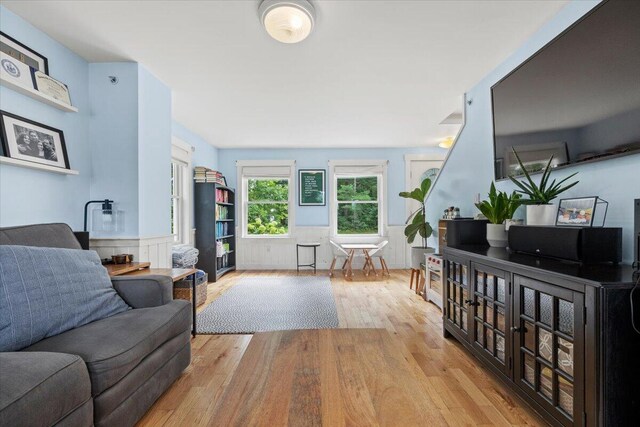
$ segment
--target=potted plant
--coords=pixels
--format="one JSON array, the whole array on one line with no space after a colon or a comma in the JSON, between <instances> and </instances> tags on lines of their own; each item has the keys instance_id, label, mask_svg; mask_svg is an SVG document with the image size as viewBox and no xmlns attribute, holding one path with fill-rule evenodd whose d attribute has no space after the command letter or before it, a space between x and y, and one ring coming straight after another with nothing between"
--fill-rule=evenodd
<instances>
[{"instance_id":1,"label":"potted plant","mask_svg":"<svg viewBox=\"0 0 640 427\"><path fill-rule=\"evenodd\" d=\"M511 219L516 210L523 203L522 196L515 191L510 195L505 192L497 191L493 182L492 182L489 193L489 199L475 204L480 211L489 221L487 225L487 240L490 246L497 247L506 247L508 242L507 233L505 226L505 221Z\"/></svg>"},{"instance_id":2,"label":"potted plant","mask_svg":"<svg viewBox=\"0 0 640 427\"><path fill-rule=\"evenodd\" d=\"M551 165L553 158L553 154L550 158L542 172L540 183L536 184L531 178L529 173L519 157L515 149L512 149L526 180L519 181L513 176L508 176L519 188L518 192L526 195L528 199L523 200L523 204L527 205L526 217L527 221L527 225L554 225L557 212L556 205L549 203L553 200L560 194L576 185L580 181L576 181L563 187L562 184L577 174L577 172L572 174L556 183L555 179L549 184L549 179L551 172Z\"/></svg>"},{"instance_id":3,"label":"potted plant","mask_svg":"<svg viewBox=\"0 0 640 427\"><path fill-rule=\"evenodd\" d=\"M412 199L418 201L422 206L410 214L406 221L406 226L404 231L408 244L412 244L418 234L422 240L422 247L411 247L412 268L419 268L420 263L424 261L426 253L434 253L434 248L427 247L427 238L431 236L433 232L431 225L426 220L426 210L425 199L428 193L432 183L430 178L425 178L421 183L420 187L416 188L410 192L400 192L398 196L408 199Z\"/></svg>"}]
</instances>

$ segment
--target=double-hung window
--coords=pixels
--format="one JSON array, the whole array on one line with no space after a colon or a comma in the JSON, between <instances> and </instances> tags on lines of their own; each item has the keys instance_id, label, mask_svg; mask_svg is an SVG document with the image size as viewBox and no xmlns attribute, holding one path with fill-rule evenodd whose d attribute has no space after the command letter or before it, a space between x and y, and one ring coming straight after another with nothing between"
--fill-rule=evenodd
<instances>
[{"instance_id":1,"label":"double-hung window","mask_svg":"<svg viewBox=\"0 0 640 427\"><path fill-rule=\"evenodd\" d=\"M332 210L331 214L332 234L338 236L342 235L379 236L384 234L384 193L386 177L386 161L331 161L330 166L332 181Z\"/></svg>"},{"instance_id":2,"label":"double-hung window","mask_svg":"<svg viewBox=\"0 0 640 427\"><path fill-rule=\"evenodd\" d=\"M171 192L170 221L170 229L174 243L178 244L183 243L190 243L191 211L190 201L191 199L191 188L189 175L191 168L191 146L175 137L172 139L171 160Z\"/></svg>"},{"instance_id":3,"label":"double-hung window","mask_svg":"<svg viewBox=\"0 0 640 427\"><path fill-rule=\"evenodd\" d=\"M238 161L238 172L242 186L242 237L286 237L292 234L292 230L294 226L293 199L295 193L293 175L295 167L293 162L242 161Z\"/></svg>"},{"instance_id":4,"label":"double-hung window","mask_svg":"<svg viewBox=\"0 0 640 427\"><path fill-rule=\"evenodd\" d=\"M183 167L179 162L173 161L171 163L171 213L170 217L171 221L171 233L173 236L173 241L177 243L182 242L182 230L181 221L184 214L183 211L183 186L182 182L183 178Z\"/></svg>"}]
</instances>

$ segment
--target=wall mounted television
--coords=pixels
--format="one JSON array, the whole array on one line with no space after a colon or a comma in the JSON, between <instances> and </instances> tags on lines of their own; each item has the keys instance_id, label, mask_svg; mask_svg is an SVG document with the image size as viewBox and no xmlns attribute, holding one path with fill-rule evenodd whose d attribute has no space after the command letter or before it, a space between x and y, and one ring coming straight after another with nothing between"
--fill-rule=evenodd
<instances>
[{"instance_id":1,"label":"wall mounted television","mask_svg":"<svg viewBox=\"0 0 640 427\"><path fill-rule=\"evenodd\" d=\"M493 106L495 178L499 180L522 173L513 154L514 148L528 171L535 172L543 168L550 157L554 155L553 166L560 167L609 159L627 155L640 155L640 1L608 0L599 5L568 29L553 40L491 88Z\"/></svg>"}]
</instances>

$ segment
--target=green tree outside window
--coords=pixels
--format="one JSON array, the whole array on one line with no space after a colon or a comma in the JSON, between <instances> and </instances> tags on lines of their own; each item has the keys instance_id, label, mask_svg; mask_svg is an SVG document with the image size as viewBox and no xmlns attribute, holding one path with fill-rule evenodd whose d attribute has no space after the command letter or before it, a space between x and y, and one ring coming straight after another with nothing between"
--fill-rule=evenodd
<instances>
[{"instance_id":1,"label":"green tree outside window","mask_svg":"<svg viewBox=\"0 0 640 427\"><path fill-rule=\"evenodd\" d=\"M288 233L289 183L287 179L253 178L248 180L248 192L247 233L250 235L284 235Z\"/></svg>"},{"instance_id":2,"label":"green tree outside window","mask_svg":"<svg viewBox=\"0 0 640 427\"><path fill-rule=\"evenodd\" d=\"M378 180L377 176L366 176L360 177L337 178L337 234L379 234L378 226L379 222L378 209Z\"/></svg>"}]
</instances>

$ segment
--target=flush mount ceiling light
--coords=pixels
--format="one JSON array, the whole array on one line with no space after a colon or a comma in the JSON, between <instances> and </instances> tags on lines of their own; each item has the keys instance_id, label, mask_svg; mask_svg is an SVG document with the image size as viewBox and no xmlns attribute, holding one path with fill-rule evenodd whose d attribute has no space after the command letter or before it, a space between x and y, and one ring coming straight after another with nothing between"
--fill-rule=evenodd
<instances>
[{"instance_id":1,"label":"flush mount ceiling light","mask_svg":"<svg viewBox=\"0 0 640 427\"><path fill-rule=\"evenodd\" d=\"M442 148L449 149L453 144L453 139L452 137L448 137L438 144L438 146Z\"/></svg>"},{"instance_id":2,"label":"flush mount ceiling light","mask_svg":"<svg viewBox=\"0 0 640 427\"><path fill-rule=\"evenodd\" d=\"M307 0L264 0L259 7L259 13L261 21L267 32L272 38L283 43L297 43L305 39L313 29L315 17L315 12L313 7Z\"/></svg>"}]
</instances>

